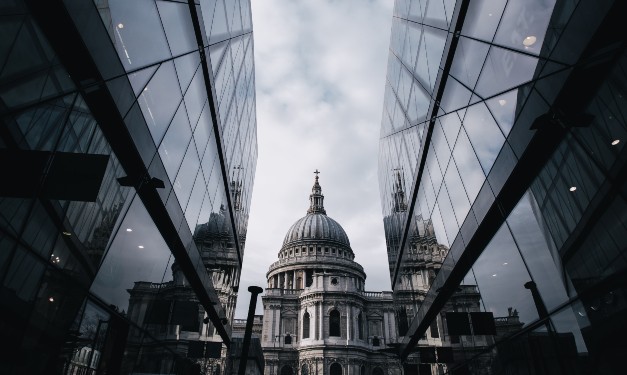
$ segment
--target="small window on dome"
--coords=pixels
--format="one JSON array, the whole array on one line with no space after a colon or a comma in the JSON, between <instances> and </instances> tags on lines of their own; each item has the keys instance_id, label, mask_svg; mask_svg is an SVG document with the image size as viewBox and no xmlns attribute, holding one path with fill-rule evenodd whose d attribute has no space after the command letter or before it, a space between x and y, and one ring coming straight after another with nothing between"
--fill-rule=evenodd
<instances>
[{"instance_id":1,"label":"small window on dome","mask_svg":"<svg viewBox=\"0 0 627 375\"><path fill-rule=\"evenodd\" d=\"M329 248L325 248L325 253L329 253Z\"/></svg>"},{"instance_id":2,"label":"small window on dome","mask_svg":"<svg viewBox=\"0 0 627 375\"><path fill-rule=\"evenodd\" d=\"M322 251L321 252L321 247L317 247L317 253L321 253Z\"/></svg>"},{"instance_id":3,"label":"small window on dome","mask_svg":"<svg viewBox=\"0 0 627 375\"><path fill-rule=\"evenodd\" d=\"M312 247L310 247L309 251L312 255L314 252L314 248Z\"/></svg>"},{"instance_id":4,"label":"small window on dome","mask_svg":"<svg viewBox=\"0 0 627 375\"><path fill-rule=\"evenodd\" d=\"M336 249L334 247L332 250L331 248L331 253L334 254L336 253Z\"/></svg>"},{"instance_id":5,"label":"small window on dome","mask_svg":"<svg viewBox=\"0 0 627 375\"><path fill-rule=\"evenodd\" d=\"M338 283L338 279L336 278L332 278L331 280L331 284L333 285L337 285Z\"/></svg>"},{"instance_id":6,"label":"small window on dome","mask_svg":"<svg viewBox=\"0 0 627 375\"><path fill-rule=\"evenodd\" d=\"M289 252L290 257L292 254L293 256L293 252L291 249Z\"/></svg>"}]
</instances>

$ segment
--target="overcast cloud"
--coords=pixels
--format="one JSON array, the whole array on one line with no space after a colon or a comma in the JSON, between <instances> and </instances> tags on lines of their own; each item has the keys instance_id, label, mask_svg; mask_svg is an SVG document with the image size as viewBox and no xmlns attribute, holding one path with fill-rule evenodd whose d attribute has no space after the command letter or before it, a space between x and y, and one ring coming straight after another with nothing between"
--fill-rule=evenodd
<instances>
[{"instance_id":1,"label":"overcast cloud","mask_svg":"<svg viewBox=\"0 0 627 375\"><path fill-rule=\"evenodd\" d=\"M358 263L362 265L367 273L366 288L373 291L390 290L390 285L377 176L378 143L393 5L393 0L367 1L363 0L343 1L288 1L252 0L255 52L258 138L259 152L236 317L245 319L250 299L249 285L267 286L265 275L271 263L276 261L284 236L291 225L305 215L314 178L313 171L319 169L327 214L341 224L347 233ZM260 298L257 305L257 315L263 312Z\"/></svg>"}]
</instances>

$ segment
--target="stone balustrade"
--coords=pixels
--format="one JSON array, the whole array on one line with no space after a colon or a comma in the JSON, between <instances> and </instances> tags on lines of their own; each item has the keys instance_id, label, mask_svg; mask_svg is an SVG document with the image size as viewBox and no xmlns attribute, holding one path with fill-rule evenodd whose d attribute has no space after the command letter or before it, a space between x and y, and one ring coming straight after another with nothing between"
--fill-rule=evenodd
<instances>
[{"instance_id":1,"label":"stone balustrade","mask_svg":"<svg viewBox=\"0 0 627 375\"><path fill-rule=\"evenodd\" d=\"M345 265L358 268L363 269L359 264L350 259L346 258L338 258L337 256L319 255L306 255L304 256L297 256L286 258L280 259L271 264L269 268L269 272L273 271L273 270L282 266L294 264L312 263L313 264L334 264Z\"/></svg>"},{"instance_id":2,"label":"stone balustrade","mask_svg":"<svg viewBox=\"0 0 627 375\"><path fill-rule=\"evenodd\" d=\"M380 292L364 291L363 293L364 297L366 297L370 299L392 299L393 295L392 292Z\"/></svg>"}]
</instances>

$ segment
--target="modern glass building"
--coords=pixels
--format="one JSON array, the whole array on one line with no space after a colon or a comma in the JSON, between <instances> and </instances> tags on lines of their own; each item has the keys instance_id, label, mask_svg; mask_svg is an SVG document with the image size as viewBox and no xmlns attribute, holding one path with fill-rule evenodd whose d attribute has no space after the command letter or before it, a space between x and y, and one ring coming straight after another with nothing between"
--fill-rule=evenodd
<instances>
[{"instance_id":1,"label":"modern glass building","mask_svg":"<svg viewBox=\"0 0 627 375\"><path fill-rule=\"evenodd\" d=\"M198 1L124 0L13 0L0 3L0 331L3 345L0 354L0 374L185 373L202 367L203 372L223 373L224 362L208 361L230 346L232 322L244 250L247 223L257 158L253 40L249 0L202 0Z\"/></svg>"},{"instance_id":2,"label":"modern glass building","mask_svg":"<svg viewBox=\"0 0 627 375\"><path fill-rule=\"evenodd\" d=\"M619 374L624 372L623 354L627 352L627 190L627 61L624 25L627 10L624 1L500 0L397 0L395 5L380 140L379 177L391 277L399 326L407 329L397 348L407 373L489 374ZM432 237L446 258L435 268L431 256L417 239ZM439 329L439 341L433 341L433 328ZM471 292L474 298L461 298Z\"/></svg>"}]
</instances>

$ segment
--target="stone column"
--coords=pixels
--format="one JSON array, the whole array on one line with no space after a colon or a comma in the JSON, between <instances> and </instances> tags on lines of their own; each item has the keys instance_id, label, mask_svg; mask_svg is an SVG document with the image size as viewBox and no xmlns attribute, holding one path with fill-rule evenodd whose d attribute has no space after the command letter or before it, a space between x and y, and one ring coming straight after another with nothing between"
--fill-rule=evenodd
<instances>
[{"instance_id":1,"label":"stone column","mask_svg":"<svg viewBox=\"0 0 627 375\"><path fill-rule=\"evenodd\" d=\"M296 270L294 270L292 274L292 289L297 289L296 280Z\"/></svg>"},{"instance_id":2,"label":"stone column","mask_svg":"<svg viewBox=\"0 0 627 375\"><path fill-rule=\"evenodd\" d=\"M351 332L351 311L352 307L348 302L347 304L347 322L346 327L347 331L346 333L347 343L352 339L350 334Z\"/></svg>"},{"instance_id":3,"label":"stone column","mask_svg":"<svg viewBox=\"0 0 627 375\"><path fill-rule=\"evenodd\" d=\"M321 341L324 337L323 336L324 329L323 331L323 325L324 321L323 317L324 317L323 307L323 303L321 301L319 304L319 338Z\"/></svg>"},{"instance_id":4,"label":"stone column","mask_svg":"<svg viewBox=\"0 0 627 375\"><path fill-rule=\"evenodd\" d=\"M318 313L317 302L315 302L310 306L312 307L312 311L310 313L310 331L311 335L310 337L315 340L317 339L317 325Z\"/></svg>"},{"instance_id":5,"label":"stone column","mask_svg":"<svg viewBox=\"0 0 627 375\"><path fill-rule=\"evenodd\" d=\"M383 329L383 333L385 341L385 345L386 344L388 343L389 333L389 322L388 324L389 318L389 313L386 309L384 312L383 326L384 325Z\"/></svg>"},{"instance_id":6,"label":"stone column","mask_svg":"<svg viewBox=\"0 0 627 375\"><path fill-rule=\"evenodd\" d=\"M274 336L280 336L281 334L281 308L280 306L276 306L275 322L274 327L275 325L275 331Z\"/></svg>"}]
</instances>

